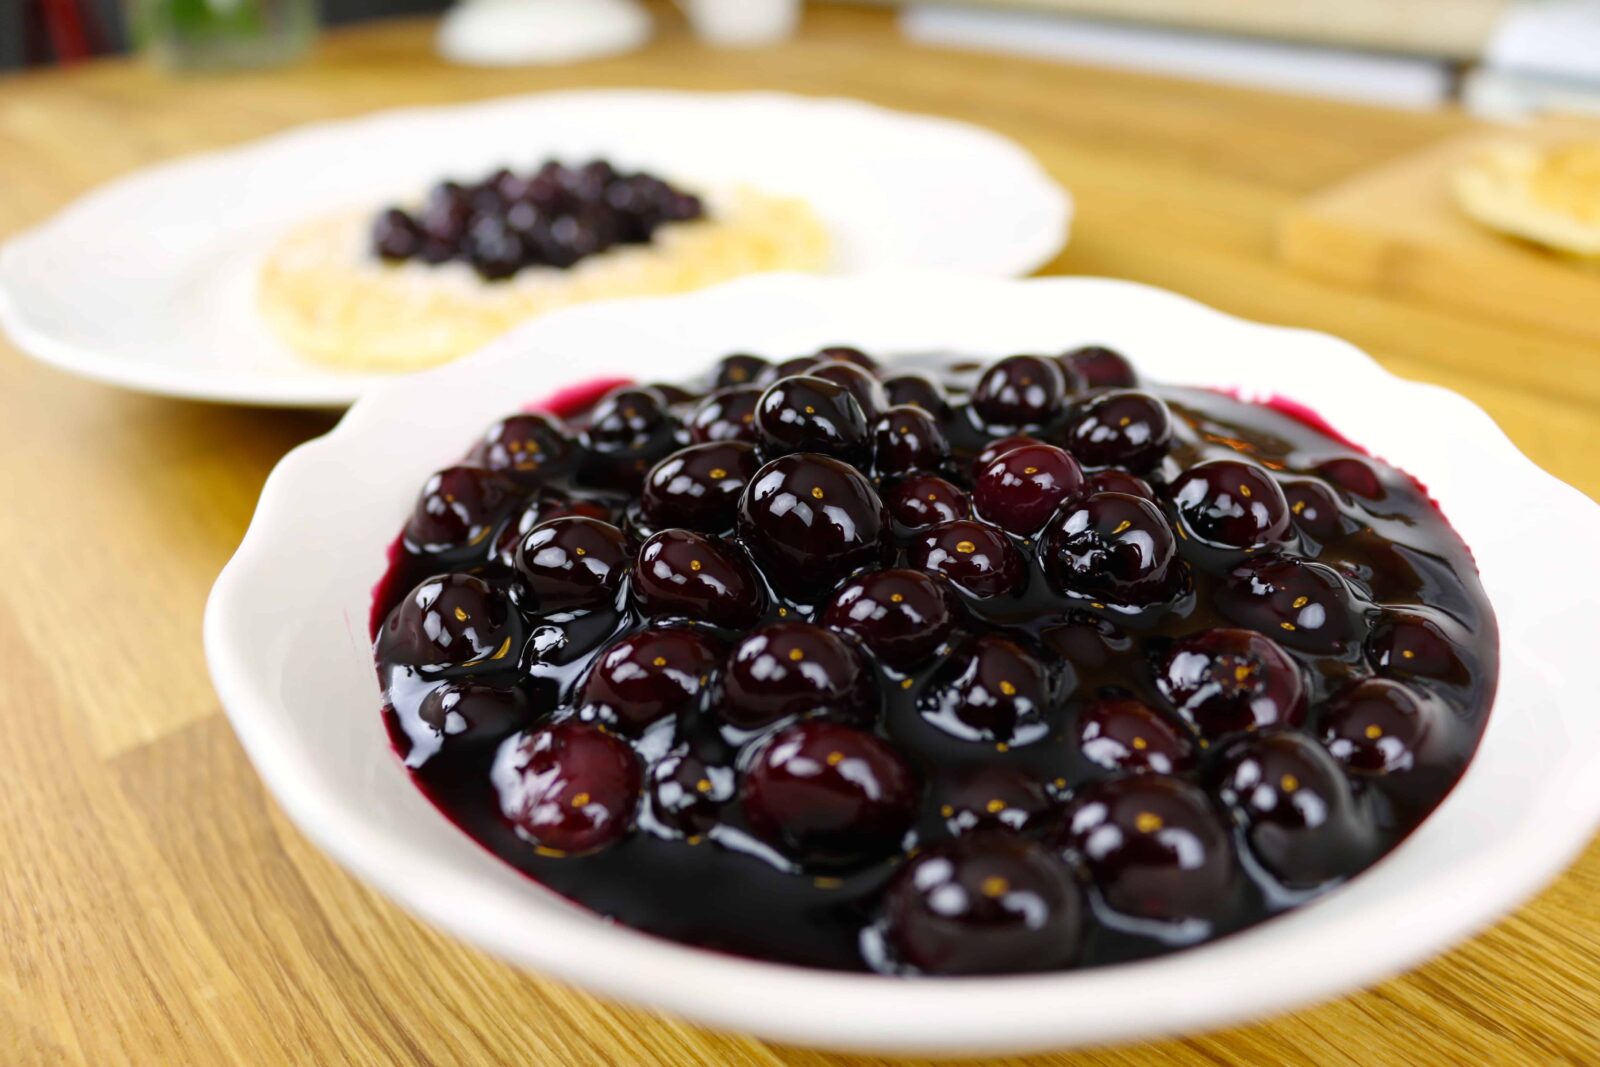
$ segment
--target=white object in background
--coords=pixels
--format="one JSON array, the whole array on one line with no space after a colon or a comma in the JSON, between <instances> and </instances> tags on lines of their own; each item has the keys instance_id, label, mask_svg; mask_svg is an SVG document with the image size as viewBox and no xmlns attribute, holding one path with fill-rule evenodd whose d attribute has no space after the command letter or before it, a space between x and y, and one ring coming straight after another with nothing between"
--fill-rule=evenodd
<instances>
[{"instance_id":1,"label":"white object in background","mask_svg":"<svg viewBox=\"0 0 1600 1067\"><path fill-rule=\"evenodd\" d=\"M901 14L902 33L917 43L1035 56L1091 65L1170 75L1412 109L1438 108L1449 98L1451 82L1448 67L1441 61L1084 20L1063 15L915 7Z\"/></svg>"},{"instance_id":2,"label":"white object in background","mask_svg":"<svg viewBox=\"0 0 1600 1067\"><path fill-rule=\"evenodd\" d=\"M643 46L650 37L653 22L637 0L462 0L442 19L435 42L442 57L452 62L480 66L552 65L576 62L631 51Z\"/></svg>"},{"instance_id":3,"label":"white object in background","mask_svg":"<svg viewBox=\"0 0 1600 1067\"><path fill-rule=\"evenodd\" d=\"M768 274L687 295L589 305L547 315L472 356L371 392L328 434L294 449L269 476L244 543L212 588L203 626L207 658L223 706L258 771L291 819L321 848L414 914L505 958L596 992L768 1039L878 1053L991 1054L1170 1035L1262 1016L1373 984L1465 937L1524 900L1579 854L1600 819L1600 716L1594 713L1593 621L1600 612L1600 571L1572 565L1570 553L1527 551L1554 528L1573 546L1600 543L1600 507L1525 459L1484 412L1451 391L1394 377L1353 346L1323 334L1245 322L1170 293L1122 281L1075 277L1016 280L896 272L837 279ZM1196 948L1128 964L1010 977L909 980L790 966L689 947L604 920L530 881L446 820L412 781L386 738L366 623L387 552L424 479L514 404L599 375L686 380L724 351L788 355L844 340L877 353L952 351L987 357L1103 343L1124 351L1151 380L1214 386L1308 401L1339 430L1420 478L1472 550L1499 623L1502 677L1483 740L1460 782L1416 831L1370 869L1313 904Z\"/></svg>"},{"instance_id":4,"label":"white object in background","mask_svg":"<svg viewBox=\"0 0 1600 1067\"><path fill-rule=\"evenodd\" d=\"M694 187L714 189L742 186L805 200L827 229L833 244L829 274L912 266L960 268L982 276L1031 273L1055 257L1065 242L1073 207L1069 196L1017 143L974 125L885 109L855 101L759 93L700 93L645 90L587 90L528 95L442 107L394 110L290 130L249 144L142 169L94 190L56 216L0 245L0 324L22 351L70 372L148 392L230 402L292 406L342 406L395 375L346 372L301 358L265 324L254 302L261 259L286 230L309 218L414 199L443 177L473 178L502 166L531 167L546 159L610 158L619 167L648 170Z\"/></svg>"},{"instance_id":5,"label":"white object in background","mask_svg":"<svg viewBox=\"0 0 1600 1067\"><path fill-rule=\"evenodd\" d=\"M1484 67L1470 74L1464 87L1464 100L1471 111L1489 118L1517 118L1543 109L1600 113L1600 4L1593 0L1541 0L1516 4L1506 12L1487 47Z\"/></svg>"},{"instance_id":6,"label":"white object in background","mask_svg":"<svg viewBox=\"0 0 1600 1067\"><path fill-rule=\"evenodd\" d=\"M800 15L800 0L679 0L697 34L702 40L715 45L736 47L755 46L776 43L792 35L797 27Z\"/></svg>"}]
</instances>

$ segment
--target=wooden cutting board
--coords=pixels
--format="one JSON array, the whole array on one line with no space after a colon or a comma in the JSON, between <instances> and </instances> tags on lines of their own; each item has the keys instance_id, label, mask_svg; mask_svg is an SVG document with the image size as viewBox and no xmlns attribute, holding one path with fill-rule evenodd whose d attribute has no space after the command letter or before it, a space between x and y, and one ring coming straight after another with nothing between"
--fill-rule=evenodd
<instances>
[{"instance_id":1,"label":"wooden cutting board","mask_svg":"<svg viewBox=\"0 0 1600 1067\"><path fill-rule=\"evenodd\" d=\"M1452 170L1492 143L1512 139L1551 141L1600 137L1600 123L1561 118L1526 127L1480 130L1453 138L1361 174L1295 205L1283 215L1277 231L1278 254L1287 263L1320 277L1477 316L1484 316L1600 342L1600 269L1568 260L1530 243L1496 233L1474 222L1455 206L1448 183Z\"/></svg>"}]
</instances>

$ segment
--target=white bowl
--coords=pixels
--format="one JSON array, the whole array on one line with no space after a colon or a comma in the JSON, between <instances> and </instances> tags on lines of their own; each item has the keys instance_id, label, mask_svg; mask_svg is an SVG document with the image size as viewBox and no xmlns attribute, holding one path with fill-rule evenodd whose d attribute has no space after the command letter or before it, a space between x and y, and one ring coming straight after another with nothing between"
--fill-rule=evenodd
<instances>
[{"instance_id":1,"label":"white bowl","mask_svg":"<svg viewBox=\"0 0 1600 1067\"><path fill-rule=\"evenodd\" d=\"M527 168L550 156L576 161L600 156L711 190L740 185L806 200L834 239L829 272L846 273L903 267L957 269L1000 277L1030 273L1054 257L1066 240L1072 201L1023 148L998 134L961 122L894 111L854 101L762 93L694 93L648 90L587 90L514 97L443 107L405 109L301 127L244 145L149 167L106 184L0 248L0 321L20 349L63 370L134 389L198 399L291 406L343 406L394 375L343 371L304 359L273 333L255 307L260 262L283 232L309 218L409 199L444 177L472 178L502 165Z\"/></svg>"},{"instance_id":2,"label":"white bowl","mask_svg":"<svg viewBox=\"0 0 1600 1067\"><path fill-rule=\"evenodd\" d=\"M848 280L766 275L683 297L576 308L528 326L465 361L397 383L360 401L331 433L292 451L271 475L245 541L214 587L205 621L206 648L215 683L246 749L292 819L334 857L416 914L500 956L597 992L778 1041L870 1051L996 1053L1180 1033L1280 1011L1369 984L1437 952L1514 907L1557 873L1586 842L1600 814L1600 715L1594 714L1593 621L1600 616L1600 578L1584 553L1600 545L1600 507L1525 460L1481 410L1452 392L1394 378L1349 344L1324 335L1247 323L1162 291L1105 279L1005 281L902 273ZM412 784L386 740L366 629L373 586L385 569L385 554L427 473L457 458L482 427L511 407L580 379L612 374L686 378L729 350L785 355L843 341L880 353L940 349L992 355L1106 342L1126 352L1150 378L1285 396L1308 404L1350 437L1421 478L1474 551L1500 622L1503 662L1499 693L1481 748L1459 785L1413 836L1358 879L1308 907L1209 945L1153 960L1074 973L988 979L900 980L808 970L700 951L606 923L521 877L448 823Z\"/></svg>"}]
</instances>

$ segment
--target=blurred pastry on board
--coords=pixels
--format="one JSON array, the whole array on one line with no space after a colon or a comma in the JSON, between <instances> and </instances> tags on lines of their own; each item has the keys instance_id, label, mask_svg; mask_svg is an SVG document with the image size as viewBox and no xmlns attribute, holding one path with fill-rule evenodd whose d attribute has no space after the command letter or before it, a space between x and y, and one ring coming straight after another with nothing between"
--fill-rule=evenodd
<instances>
[{"instance_id":1,"label":"blurred pastry on board","mask_svg":"<svg viewBox=\"0 0 1600 1067\"><path fill-rule=\"evenodd\" d=\"M1452 176L1452 190L1461 209L1480 224L1510 235L1528 240L1600 266L1600 139L1546 146L1506 141L1492 146L1456 169Z\"/></svg>"}]
</instances>

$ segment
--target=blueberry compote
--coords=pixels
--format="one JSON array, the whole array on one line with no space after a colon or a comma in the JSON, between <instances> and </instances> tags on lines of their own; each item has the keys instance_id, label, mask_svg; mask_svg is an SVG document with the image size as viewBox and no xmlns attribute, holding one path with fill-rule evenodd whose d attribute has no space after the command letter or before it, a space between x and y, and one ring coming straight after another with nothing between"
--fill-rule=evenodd
<instances>
[{"instance_id":1,"label":"blueberry compote","mask_svg":"<svg viewBox=\"0 0 1600 1067\"><path fill-rule=\"evenodd\" d=\"M518 174L504 168L473 184L446 180L433 187L422 206L414 212L395 206L381 211L371 223L372 252L389 263L413 260L434 264L457 260L468 263L485 281L502 280L530 266L566 268L619 244L647 243L662 224L697 220L706 214L701 199L647 173L622 173L602 159L571 167L553 159L531 173Z\"/></svg>"},{"instance_id":2,"label":"blueberry compote","mask_svg":"<svg viewBox=\"0 0 1600 1067\"><path fill-rule=\"evenodd\" d=\"M555 891L623 924L699 946L802 965L893 974L982 974L1086 967L1158 954L1224 935L1298 905L1354 876L1409 834L1459 778L1483 731L1497 676L1496 626L1467 551L1416 483L1286 409L1142 382L1124 358L1104 347L978 363L910 358L888 366L842 345L779 362L729 355L692 384L627 384L556 410L512 413L423 487L375 606L376 654L391 735L418 783L449 817L496 855Z\"/></svg>"}]
</instances>

